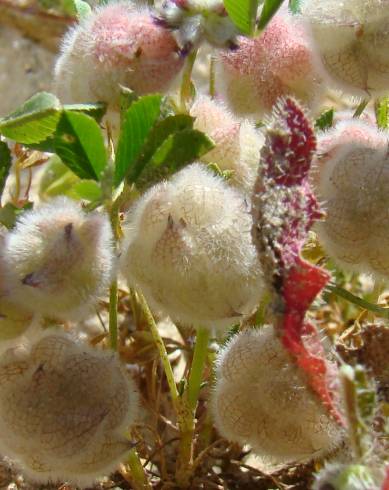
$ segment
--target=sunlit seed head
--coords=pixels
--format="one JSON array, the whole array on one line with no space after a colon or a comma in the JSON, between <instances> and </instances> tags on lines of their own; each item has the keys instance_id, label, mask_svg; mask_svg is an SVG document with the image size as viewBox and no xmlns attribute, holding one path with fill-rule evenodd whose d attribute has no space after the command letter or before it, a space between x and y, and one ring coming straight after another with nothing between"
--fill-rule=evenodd
<instances>
[{"instance_id":1,"label":"sunlit seed head","mask_svg":"<svg viewBox=\"0 0 389 490\"><path fill-rule=\"evenodd\" d=\"M324 221L316 225L316 230L327 253L346 269L369 272L377 276L387 277L389 273L389 256L387 244L389 240L387 209L389 202L389 162L387 154L388 140L386 135L369 124L355 121L342 121L333 129L322 134L319 138L318 155L312 179L318 197L323 201L326 217Z\"/></svg>"},{"instance_id":2,"label":"sunlit seed head","mask_svg":"<svg viewBox=\"0 0 389 490\"><path fill-rule=\"evenodd\" d=\"M124 273L132 284L140 286L150 303L170 316L173 320L196 326L215 327L229 327L254 310L260 298L262 283L260 264L250 236L251 218L243 195L210 172L202 164L193 164L174 175L170 181L158 184L148 191L133 208L128 219L128 229L122 265Z\"/></svg>"},{"instance_id":3,"label":"sunlit seed head","mask_svg":"<svg viewBox=\"0 0 389 490\"><path fill-rule=\"evenodd\" d=\"M140 95L148 93L166 91L182 67L184 61L177 53L178 47L172 33L155 22L151 10L137 7L131 3L115 2L98 8L87 18L83 20L66 35L63 42L61 54L55 68L55 80L58 93L65 102L78 102L103 101L108 103L114 108L119 109L120 85L128 87Z\"/></svg>"},{"instance_id":4,"label":"sunlit seed head","mask_svg":"<svg viewBox=\"0 0 389 490\"><path fill-rule=\"evenodd\" d=\"M13 295L17 301L22 301L26 307L45 316L64 319L73 318L88 312L106 292L110 282L114 265L113 240L110 222L107 216L96 212L87 214L83 211L78 203L61 197L39 206L35 209L24 213L17 222L16 226L6 237L3 255L7 273L13 285Z\"/></svg>"},{"instance_id":5,"label":"sunlit seed head","mask_svg":"<svg viewBox=\"0 0 389 490\"><path fill-rule=\"evenodd\" d=\"M389 38L389 32L387 26L389 19L388 0L353 0L345 2L340 2L333 0L304 0L300 6L304 18L308 20L312 28L315 41L319 49L322 59L327 70L336 85L348 93L364 96L368 93L385 92L387 88L389 76L389 56L388 52Z\"/></svg>"},{"instance_id":6,"label":"sunlit seed head","mask_svg":"<svg viewBox=\"0 0 389 490\"><path fill-rule=\"evenodd\" d=\"M231 114L222 102L217 101L205 96L200 96L195 101L189 113L195 118L194 127L208 135L215 142L215 148L201 157L201 160L207 163L216 163L221 170L232 171L231 182L237 185L242 189L250 192L254 183L260 158L260 150L264 141L263 135L257 131L249 121L240 121Z\"/></svg>"},{"instance_id":7,"label":"sunlit seed head","mask_svg":"<svg viewBox=\"0 0 389 490\"><path fill-rule=\"evenodd\" d=\"M2 436L0 442L1 452L11 458L21 469L24 475L34 481L42 483L64 481L89 487L98 477L106 476L117 467L118 463L125 460L130 449L130 443L125 437L126 430L134 423L138 410L138 397L132 381L125 372L114 353L98 351L80 343L63 333L50 331L42 334L31 344L9 351L0 359L0 426Z\"/></svg>"},{"instance_id":8,"label":"sunlit seed head","mask_svg":"<svg viewBox=\"0 0 389 490\"><path fill-rule=\"evenodd\" d=\"M221 435L231 441L250 445L257 456L262 459L276 464L294 461L305 461L320 457L334 449L340 442L342 435L338 426L308 387L299 369L292 362L288 354L275 334L273 327L267 326L257 330L248 330L237 334L221 352L218 357L217 378L212 399L212 409L216 426Z\"/></svg>"}]
</instances>

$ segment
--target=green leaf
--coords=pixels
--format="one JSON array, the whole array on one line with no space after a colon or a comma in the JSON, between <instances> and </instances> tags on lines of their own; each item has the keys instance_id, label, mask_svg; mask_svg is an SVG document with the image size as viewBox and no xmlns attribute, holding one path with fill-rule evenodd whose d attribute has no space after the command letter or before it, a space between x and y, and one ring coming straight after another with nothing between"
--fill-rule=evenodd
<instances>
[{"instance_id":1,"label":"green leaf","mask_svg":"<svg viewBox=\"0 0 389 490\"><path fill-rule=\"evenodd\" d=\"M293 14L297 14L300 13L300 8L301 0L289 0L289 9Z\"/></svg>"},{"instance_id":2,"label":"green leaf","mask_svg":"<svg viewBox=\"0 0 389 490\"><path fill-rule=\"evenodd\" d=\"M25 144L38 143L44 140L52 134L53 134L60 118L62 109L59 100L52 94L46 92L42 92L35 95L26 102L17 110L4 118L0 119L0 133L9 138L19 143Z\"/></svg>"},{"instance_id":3,"label":"green leaf","mask_svg":"<svg viewBox=\"0 0 389 490\"><path fill-rule=\"evenodd\" d=\"M140 179L137 183L139 187L143 187L167 177L189 163L199 158L214 147L213 141L203 133L197 130L191 129L185 129L185 130L171 134L161 145L154 154L150 162L147 166Z\"/></svg>"},{"instance_id":4,"label":"green leaf","mask_svg":"<svg viewBox=\"0 0 389 490\"><path fill-rule=\"evenodd\" d=\"M134 91L126 87L122 86L120 86L120 115L121 121L124 121L127 111L132 104L134 102L138 100L139 98Z\"/></svg>"},{"instance_id":5,"label":"green leaf","mask_svg":"<svg viewBox=\"0 0 389 490\"><path fill-rule=\"evenodd\" d=\"M154 155L151 162L152 165L157 166L168 164L170 168L182 166L200 157L209 151L214 147L213 141L200 131L191 129L189 129L170 135L159 148Z\"/></svg>"},{"instance_id":6,"label":"green leaf","mask_svg":"<svg viewBox=\"0 0 389 490\"><path fill-rule=\"evenodd\" d=\"M98 122L100 122L105 114L107 109L107 104L103 103L90 103L88 104L67 104L63 106L64 109L69 111L76 112L80 112L88 115L94 119Z\"/></svg>"},{"instance_id":7,"label":"green leaf","mask_svg":"<svg viewBox=\"0 0 389 490\"><path fill-rule=\"evenodd\" d=\"M138 178L157 150L170 135L183 130L192 128L194 120L191 116L180 114L181 115L169 116L157 123L151 130L144 146L141 154L137 161L131 166L127 175L128 182L136 182Z\"/></svg>"},{"instance_id":8,"label":"green leaf","mask_svg":"<svg viewBox=\"0 0 389 490\"><path fill-rule=\"evenodd\" d=\"M353 118L359 118L362 114L367 106L369 102L369 99L367 98L362 100L356 109L353 115Z\"/></svg>"},{"instance_id":9,"label":"green leaf","mask_svg":"<svg viewBox=\"0 0 389 490\"><path fill-rule=\"evenodd\" d=\"M11 153L8 146L5 142L0 141L0 200L4 190L5 184L11 167L12 161Z\"/></svg>"},{"instance_id":10,"label":"green leaf","mask_svg":"<svg viewBox=\"0 0 389 490\"><path fill-rule=\"evenodd\" d=\"M99 126L94 119L82 113L68 111L64 111L61 119L57 127L53 142L54 151L69 168L79 177L88 179L99 180L104 169L107 163L107 157L104 139Z\"/></svg>"},{"instance_id":11,"label":"green leaf","mask_svg":"<svg viewBox=\"0 0 389 490\"><path fill-rule=\"evenodd\" d=\"M119 139L116 157L114 182L117 186L124 179L131 167L139 157L150 132L160 116L161 106L163 99L161 95L147 95L132 103L125 115Z\"/></svg>"},{"instance_id":12,"label":"green leaf","mask_svg":"<svg viewBox=\"0 0 389 490\"><path fill-rule=\"evenodd\" d=\"M72 0L72 5L68 4L67 8L71 11L71 14L76 16L80 20L90 15L92 11L90 5L86 2L82 0Z\"/></svg>"},{"instance_id":13,"label":"green leaf","mask_svg":"<svg viewBox=\"0 0 389 490\"><path fill-rule=\"evenodd\" d=\"M227 12L231 20L239 30L243 33L247 35L252 35L255 27L256 16L258 8L259 0L224 0L224 5Z\"/></svg>"},{"instance_id":14,"label":"green leaf","mask_svg":"<svg viewBox=\"0 0 389 490\"><path fill-rule=\"evenodd\" d=\"M25 210L32 209L33 205L30 201L23 206L23 208L19 208L8 202L4 207L0 208L0 223L4 225L7 229L11 229L15 226L18 216L24 212Z\"/></svg>"},{"instance_id":15,"label":"green leaf","mask_svg":"<svg viewBox=\"0 0 389 490\"><path fill-rule=\"evenodd\" d=\"M281 6L284 0L265 0L264 4L262 9L260 18L258 22L258 28L262 30L263 30L273 17Z\"/></svg>"},{"instance_id":16,"label":"green leaf","mask_svg":"<svg viewBox=\"0 0 389 490\"><path fill-rule=\"evenodd\" d=\"M334 109L329 109L321 114L315 123L315 127L318 129L323 130L330 128L333 124L334 114Z\"/></svg>"},{"instance_id":17,"label":"green leaf","mask_svg":"<svg viewBox=\"0 0 389 490\"><path fill-rule=\"evenodd\" d=\"M39 197L44 200L50 198L60 195L68 195L74 184L81 180L63 163L57 155L53 155L47 163L39 184Z\"/></svg>"},{"instance_id":18,"label":"green leaf","mask_svg":"<svg viewBox=\"0 0 389 490\"><path fill-rule=\"evenodd\" d=\"M87 200L93 202L101 199L102 195L102 191L100 187L96 181L92 180L82 180L75 183L69 193L70 197L73 197L77 199L82 199Z\"/></svg>"},{"instance_id":19,"label":"green leaf","mask_svg":"<svg viewBox=\"0 0 389 490\"><path fill-rule=\"evenodd\" d=\"M380 306L376 304L373 304L353 294L347 290L339 286L332 284L328 284L325 288L325 292L333 293L342 298L358 306L363 309L365 309L374 313L378 316L389 319L389 308Z\"/></svg>"},{"instance_id":20,"label":"green leaf","mask_svg":"<svg viewBox=\"0 0 389 490\"><path fill-rule=\"evenodd\" d=\"M379 128L386 129L389 127L389 97L384 97L379 99L378 99L375 105L375 110L377 125Z\"/></svg>"}]
</instances>

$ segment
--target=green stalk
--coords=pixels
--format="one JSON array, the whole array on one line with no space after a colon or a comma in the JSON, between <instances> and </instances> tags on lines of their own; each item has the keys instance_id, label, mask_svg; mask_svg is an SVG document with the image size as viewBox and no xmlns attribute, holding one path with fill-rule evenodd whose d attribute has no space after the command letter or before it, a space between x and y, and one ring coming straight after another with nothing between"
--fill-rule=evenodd
<instances>
[{"instance_id":1,"label":"green stalk","mask_svg":"<svg viewBox=\"0 0 389 490\"><path fill-rule=\"evenodd\" d=\"M349 366L345 365L340 369L340 378L342 383L345 413L347 418L347 426L350 440L350 444L355 456L358 460L362 459L364 455L361 430L362 426L358 408L357 390L356 388L353 369Z\"/></svg>"},{"instance_id":2,"label":"green stalk","mask_svg":"<svg viewBox=\"0 0 389 490\"><path fill-rule=\"evenodd\" d=\"M196 342L188 381L187 390L183 399L183 404L181 414L181 419L179 420L180 430L180 445L176 476L177 482L181 488L186 488L190 485L190 481L193 470L193 460L195 437L195 419L196 411L203 375L204 367L207 357L209 337L209 333L208 329L198 327L197 331Z\"/></svg>"},{"instance_id":3,"label":"green stalk","mask_svg":"<svg viewBox=\"0 0 389 490\"><path fill-rule=\"evenodd\" d=\"M117 351L118 339L118 320L117 316L118 302L118 295L117 278L115 277L111 284L110 288L109 299L109 323L110 345L113 350ZM111 224L115 240L115 251L116 249L116 244L120 237L120 232L119 209L113 202L110 207L110 214Z\"/></svg>"},{"instance_id":4,"label":"green stalk","mask_svg":"<svg viewBox=\"0 0 389 490\"><path fill-rule=\"evenodd\" d=\"M117 280L115 279L112 283L110 288L109 303L109 325L110 345L113 350L117 351L118 339L118 324L117 317L118 299L118 295Z\"/></svg>"},{"instance_id":5,"label":"green stalk","mask_svg":"<svg viewBox=\"0 0 389 490\"><path fill-rule=\"evenodd\" d=\"M188 393L187 397L190 410L195 411L197 404L202 380L204 367L207 356L207 352L209 339L209 330L205 328L199 328L197 331L196 341L190 373L188 383Z\"/></svg>"},{"instance_id":6,"label":"green stalk","mask_svg":"<svg viewBox=\"0 0 389 490\"><path fill-rule=\"evenodd\" d=\"M187 103L190 102L193 96L193 86L191 78L193 69L197 54L197 50L195 49L187 56L186 63L182 77L180 92L180 106L181 110L185 113L187 112Z\"/></svg>"},{"instance_id":7,"label":"green stalk","mask_svg":"<svg viewBox=\"0 0 389 490\"><path fill-rule=\"evenodd\" d=\"M140 305L146 321L150 329L154 341L159 353L167 380L173 405L178 415L180 411L179 402L179 393L175 382L172 368L168 356L165 345L160 335L155 321L146 301L142 293L138 290L138 295L139 305Z\"/></svg>"},{"instance_id":8,"label":"green stalk","mask_svg":"<svg viewBox=\"0 0 389 490\"><path fill-rule=\"evenodd\" d=\"M210 62L209 77L209 94L212 99L214 99L216 95L216 75L215 70L216 58L215 56L211 56Z\"/></svg>"},{"instance_id":9,"label":"green stalk","mask_svg":"<svg viewBox=\"0 0 389 490\"><path fill-rule=\"evenodd\" d=\"M138 453L134 447L130 452L128 460L128 464L130 469L131 475L132 484L136 490L147 490L152 488L148 481L145 471L141 462Z\"/></svg>"},{"instance_id":10,"label":"green stalk","mask_svg":"<svg viewBox=\"0 0 389 490\"><path fill-rule=\"evenodd\" d=\"M362 114L367 106L369 102L369 99L363 99L358 106L355 111L353 115L353 118L359 118Z\"/></svg>"},{"instance_id":11,"label":"green stalk","mask_svg":"<svg viewBox=\"0 0 389 490\"><path fill-rule=\"evenodd\" d=\"M351 293L345 289L339 286L328 284L325 289L328 292L333 293L362 308L372 312L380 316L385 318L389 318L389 307L382 307L378 305L369 302Z\"/></svg>"}]
</instances>

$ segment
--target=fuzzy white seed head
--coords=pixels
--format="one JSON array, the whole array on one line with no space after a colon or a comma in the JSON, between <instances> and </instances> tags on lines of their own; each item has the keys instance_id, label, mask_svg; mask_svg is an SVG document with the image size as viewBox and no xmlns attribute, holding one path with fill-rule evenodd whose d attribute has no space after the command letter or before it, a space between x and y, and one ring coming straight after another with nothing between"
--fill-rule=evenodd
<instances>
[{"instance_id":1,"label":"fuzzy white seed head","mask_svg":"<svg viewBox=\"0 0 389 490\"><path fill-rule=\"evenodd\" d=\"M332 463L327 465L321 470L316 475L315 481L311 490L378 490L380 487L380 483L383 479L383 474L379 469L358 464L346 464Z\"/></svg>"},{"instance_id":2,"label":"fuzzy white seed head","mask_svg":"<svg viewBox=\"0 0 389 490\"><path fill-rule=\"evenodd\" d=\"M130 443L125 437L126 430L134 423L138 410L138 395L131 380L127 375L114 353L98 351L80 343L63 333L50 331L42 334L34 343L21 348L7 351L0 361L0 451L17 463L28 478L41 483L65 481L86 486L92 484L96 478L107 475L129 454Z\"/></svg>"},{"instance_id":3,"label":"fuzzy white seed head","mask_svg":"<svg viewBox=\"0 0 389 490\"><path fill-rule=\"evenodd\" d=\"M238 48L232 51L226 51L220 55L219 71L220 91L236 114L260 116L271 109L279 97L287 95L294 95L309 105L315 103L321 90L321 83L323 75L322 65L319 58L313 49L309 33L305 24L301 19L294 17L284 9L275 15L261 35L251 39L247 38L239 38Z\"/></svg>"},{"instance_id":4,"label":"fuzzy white seed head","mask_svg":"<svg viewBox=\"0 0 389 490\"><path fill-rule=\"evenodd\" d=\"M341 435L339 427L306 384L300 370L293 363L270 325L257 330L247 330L236 335L222 351L218 357L217 379L212 400L212 409L216 426L222 436L232 441L250 445L256 455L262 459L276 464L294 461L305 461L320 457L334 449L340 443Z\"/></svg>"},{"instance_id":5,"label":"fuzzy white seed head","mask_svg":"<svg viewBox=\"0 0 389 490\"><path fill-rule=\"evenodd\" d=\"M152 92L165 91L183 66L183 59L179 57L177 44L171 32L155 22L150 9L135 7L134 3L114 2L98 8L88 17L84 19L65 36L62 46L62 53L55 66L55 80L58 93L65 102L105 101L117 110L119 106L120 85L128 87L140 95Z\"/></svg>"},{"instance_id":6,"label":"fuzzy white seed head","mask_svg":"<svg viewBox=\"0 0 389 490\"><path fill-rule=\"evenodd\" d=\"M389 76L389 31L388 27L389 17L389 0L352 0L341 2L337 0L304 0L300 7L304 18L309 20L316 43L320 51L324 65L336 84L347 92L355 95L366 96L366 93L387 91Z\"/></svg>"},{"instance_id":7,"label":"fuzzy white seed head","mask_svg":"<svg viewBox=\"0 0 389 490\"><path fill-rule=\"evenodd\" d=\"M233 171L231 181L242 189L251 192L256 176L260 158L260 151L264 142L264 138L248 120L242 122L235 118L221 102L217 102L206 96L200 96L195 101L190 111L191 116L196 118L194 127L210 136L215 144L215 148L200 158L206 163L216 163L221 170Z\"/></svg>"},{"instance_id":8,"label":"fuzzy white seed head","mask_svg":"<svg viewBox=\"0 0 389 490\"><path fill-rule=\"evenodd\" d=\"M243 195L207 170L200 164L194 164L178 172L170 181L161 183L153 187L140 199L131 212L123 261L123 272L132 284L139 285L152 305L168 314L173 320L196 326L215 327L228 327L252 312L260 298L262 286L261 268L251 237L251 217Z\"/></svg>"},{"instance_id":9,"label":"fuzzy white seed head","mask_svg":"<svg viewBox=\"0 0 389 490\"><path fill-rule=\"evenodd\" d=\"M317 195L322 200L326 215L325 220L317 224L316 228L319 238L327 252L342 266L351 270L368 272L385 277L389 277L389 219L387 209L389 205L389 179L388 136L369 124L355 121L342 121L333 129L320 135L318 143L318 154L312 180Z\"/></svg>"},{"instance_id":10,"label":"fuzzy white seed head","mask_svg":"<svg viewBox=\"0 0 389 490\"><path fill-rule=\"evenodd\" d=\"M114 264L113 239L110 222L107 216L96 212L88 214L83 211L79 204L67 198L57 198L23 214L12 231L6 237L3 255L14 297L28 308L45 316L64 319L74 318L88 311L106 291L110 283Z\"/></svg>"}]
</instances>

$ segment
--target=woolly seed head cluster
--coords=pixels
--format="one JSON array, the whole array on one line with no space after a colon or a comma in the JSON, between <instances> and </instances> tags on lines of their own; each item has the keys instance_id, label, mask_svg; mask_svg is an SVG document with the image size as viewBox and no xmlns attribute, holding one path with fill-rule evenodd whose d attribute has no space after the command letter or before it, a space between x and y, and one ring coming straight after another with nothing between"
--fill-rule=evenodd
<instances>
[{"instance_id":1,"label":"woolly seed head cluster","mask_svg":"<svg viewBox=\"0 0 389 490\"><path fill-rule=\"evenodd\" d=\"M51 331L43 334L31 344L9 351L0 359L0 425L1 431L0 450L16 462L28 477L37 482L66 481L86 486L91 485L96 478L110 473L120 461L124 460L130 449L130 443L125 437L125 432L134 421L138 411L138 396L131 381L126 375L114 353L98 351L77 342L65 334Z\"/></svg>"},{"instance_id":2,"label":"woolly seed head cluster","mask_svg":"<svg viewBox=\"0 0 389 490\"><path fill-rule=\"evenodd\" d=\"M77 203L67 198L58 198L22 214L14 229L6 235L3 253L3 260L14 297L23 299L23 305L33 311L49 317L67 319L78 316L95 304L100 296L106 292L110 282L114 263L112 230L108 217L98 212L86 214Z\"/></svg>"},{"instance_id":3,"label":"woolly seed head cluster","mask_svg":"<svg viewBox=\"0 0 389 490\"><path fill-rule=\"evenodd\" d=\"M200 158L207 163L216 163L222 171L232 171L231 181L242 189L251 192L255 179L260 156L260 151L264 141L263 135L257 131L249 121L240 121L231 114L222 102L215 101L205 96L200 96L195 101L190 111L191 116L196 118L194 127L210 136L215 143L215 148Z\"/></svg>"},{"instance_id":4,"label":"woolly seed head cluster","mask_svg":"<svg viewBox=\"0 0 389 490\"><path fill-rule=\"evenodd\" d=\"M389 17L389 2L385 0L352 0L341 2L334 0L304 0L300 7L304 18L309 20L315 40L326 68L336 84L347 92L363 96L371 92L383 92L387 91L389 72L389 31L388 27Z\"/></svg>"},{"instance_id":5,"label":"woolly seed head cluster","mask_svg":"<svg viewBox=\"0 0 389 490\"><path fill-rule=\"evenodd\" d=\"M232 441L250 445L255 453L262 459L278 463L297 461L305 461L322 456L334 449L341 439L341 432L336 422L332 419L323 406L307 386L299 369L294 365L271 326L266 326L258 330L247 330L237 334L221 352L218 358L217 379L212 401L212 409L216 426L222 436Z\"/></svg>"},{"instance_id":6,"label":"woolly seed head cluster","mask_svg":"<svg viewBox=\"0 0 389 490\"><path fill-rule=\"evenodd\" d=\"M173 319L189 325L211 327L228 327L252 312L259 300L262 286L260 267L256 251L251 240L251 218L243 195L199 164L192 164L174 175L170 181L160 183L149 190L136 204L129 216L127 238L122 266L124 273L131 283L140 286L148 300L153 306L160 309Z\"/></svg>"},{"instance_id":7,"label":"woolly seed head cluster","mask_svg":"<svg viewBox=\"0 0 389 490\"><path fill-rule=\"evenodd\" d=\"M389 254L387 245L389 241L388 223L389 217L387 209L389 204L388 192L389 178L388 139L386 135L367 123L352 120L339 123L335 128L322 134L319 139L318 154L315 171L312 178L317 195L323 200L326 216L324 221L316 225L318 236L328 254L347 269L369 272L379 276L389 277Z\"/></svg>"},{"instance_id":8,"label":"woolly seed head cluster","mask_svg":"<svg viewBox=\"0 0 389 490\"><path fill-rule=\"evenodd\" d=\"M280 96L294 95L308 104L312 104L318 95L322 78L322 68L320 60L313 50L309 33L301 19L294 17L285 9L275 15L262 34L252 39L239 37L238 48L232 51L226 51L220 55L220 72L218 77L221 81L221 92L228 102L234 113L260 115L270 110Z\"/></svg>"},{"instance_id":9,"label":"woolly seed head cluster","mask_svg":"<svg viewBox=\"0 0 389 490\"><path fill-rule=\"evenodd\" d=\"M114 108L119 109L120 85L128 87L140 95L152 92L165 91L181 69L184 60L177 54L178 46L171 32L155 22L150 9L137 7L132 3L118 2L99 7L90 16L83 20L65 36L60 56L55 67L55 78L58 94L67 102L105 101Z\"/></svg>"}]
</instances>

